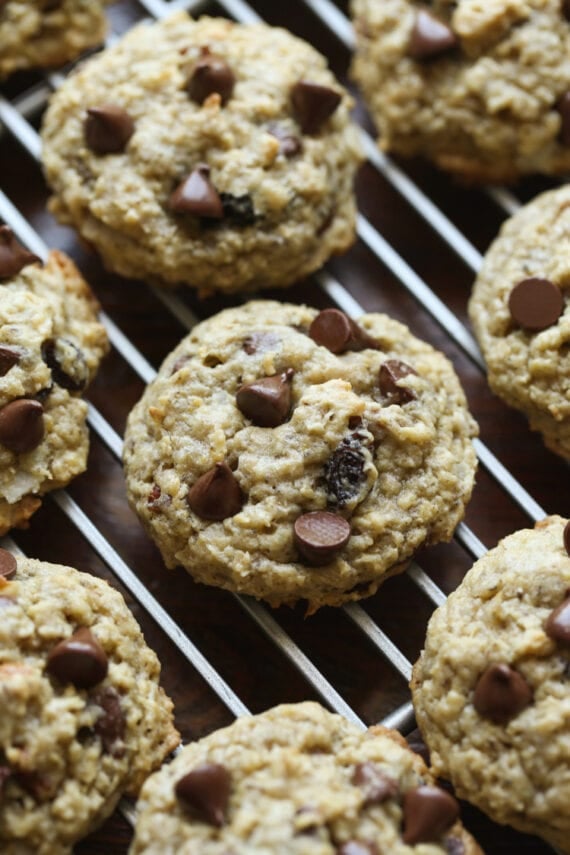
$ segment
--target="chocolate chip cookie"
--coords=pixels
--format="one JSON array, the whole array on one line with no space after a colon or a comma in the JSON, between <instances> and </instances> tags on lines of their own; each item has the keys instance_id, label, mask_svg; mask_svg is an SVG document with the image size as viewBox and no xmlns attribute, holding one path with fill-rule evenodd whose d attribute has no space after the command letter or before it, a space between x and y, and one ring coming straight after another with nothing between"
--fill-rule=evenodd
<instances>
[{"instance_id":1,"label":"chocolate chip cookie","mask_svg":"<svg viewBox=\"0 0 570 855\"><path fill-rule=\"evenodd\" d=\"M104 10L106 0L32 0L0 0L0 80L18 70L58 66L75 58L88 48L96 46L103 40L106 29Z\"/></svg>"},{"instance_id":2,"label":"chocolate chip cookie","mask_svg":"<svg viewBox=\"0 0 570 855\"><path fill-rule=\"evenodd\" d=\"M125 438L124 460L129 500L162 553L167 567L184 566L196 580L267 600L272 606L306 599L309 611L372 595L387 577L403 570L420 545L450 539L471 494L476 463L471 438L477 431L456 375L444 356L414 337L405 326L381 314L364 315L357 324L337 309L317 309L268 301L256 301L223 312L199 324L168 357L129 417Z\"/></svg>"},{"instance_id":3,"label":"chocolate chip cookie","mask_svg":"<svg viewBox=\"0 0 570 855\"><path fill-rule=\"evenodd\" d=\"M53 251L44 265L20 245L8 226L0 226L0 535L15 527L25 527L29 518L41 504L41 496L48 491L63 486L85 469L88 449L87 406L81 395L94 375L101 359L108 347L106 332L97 319L98 303L72 261L60 252Z\"/></svg>"},{"instance_id":4,"label":"chocolate chip cookie","mask_svg":"<svg viewBox=\"0 0 570 855\"><path fill-rule=\"evenodd\" d=\"M240 718L232 725L184 748L174 761L154 775L144 785L138 805L138 817L131 855L170 855L184 851L212 855L250 855L277 852L287 855L403 855L423 848L434 855L453 853L473 855L482 851L458 821L459 807L452 795L437 787L420 757L409 750L400 734L378 726L362 732L353 724L311 702L279 706L254 717Z\"/></svg>"},{"instance_id":5,"label":"chocolate chip cookie","mask_svg":"<svg viewBox=\"0 0 570 855\"><path fill-rule=\"evenodd\" d=\"M0 717L0 849L5 853L34 853L38 855L67 855L76 841L102 822L113 810L122 793L137 794L144 779L179 742L172 720L172 705L158 684L160 668L156 655L146 646L143 636L120 594L101 580L71 568L18 557L0 549L0 693L2 713Z\"/></svg>"},{"instance_id":6,"label":"chocolate chip cookie","mask_svg":"<svg viewBox=\"0 0 570 855\"><path fill-rule=\"evenodd\" d=\"M351 0L358 48L352 69L375 120L382 148L405 156L422 155L449 172L475 181L511 181L526 173L564 174L570 170L570 6L563 0L435 0L428 4L411 0Z\"/></svg>"},{"instance_id":7,"label":"chocolate chip cookie","mask_svg":"<svg viewBox=\"0 0 570 855\"><path fill-rule=\"evenodd\" d=\"M433 772L452 781L457 795L474 803L496 821L539 836L566 853L570 852L570 751L568 735L570 695L570 522L554 515L538 523L533 530L521 530L508 537L476 563L447 602L435 612L429 624L425 648L413 671L412 690L418 723L430 751Z\"/></svg>"},{"instance_id":8,"label":"chocolate chip cookie","mask_svg":"<svg viewBox=\"0 0 570 855\"><path fill-rule=\"evenodd\" d=\"M570 460L570 299L570 186L542 193L506 221L487 253L475 282L469 306L469 313L487 365L489 383L493 391L528 417L531 428L540 432L548 448Z\"/></svg>"},{"instance_id":9,"label":"chocolate chip cookie","mask_svg":"<svg viewBox=\"0 0 570 855\"><path fill-rule=\"evenodd\" d=\"M181 12L162 22L135 28L116 45L90 61L54 95L43 124L45 172L54 192L51 208L62 221L73 224L99 252L108 267L126 276L194 286L204 292L244 290L287 285L320 267L331 254L345 250L354 240L355 209L352 184L361 157L358 134L349 119L350 97L327 68L324 58L307 44L283 30L262 24L240 25L224 19L202 18L196 22Z\"/></svg>"}]
</instances>

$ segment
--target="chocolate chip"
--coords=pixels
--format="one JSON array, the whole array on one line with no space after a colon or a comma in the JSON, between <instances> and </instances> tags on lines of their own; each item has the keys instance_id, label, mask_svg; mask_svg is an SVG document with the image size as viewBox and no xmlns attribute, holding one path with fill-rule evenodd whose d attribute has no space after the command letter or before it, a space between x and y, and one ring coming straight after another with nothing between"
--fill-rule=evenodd
<instances>
[{"instance_id":1,"label":"chocolate chip","mask_svg":"<svg viewBox=\"0 0 570 855\"><path fill-rule=\"evenodd\" d=\"M11 228L3 224L0 228L0 280L10 278L15 276L25 267L40 261L39 257L30 252L18 242Z\"/></svg>"},{"instance_id":2,"label":"chocolate chip","mask_svg":"<svg viewBox=\"0 0 570 855\"><path fill-rule=\"evenodd\" d=\"M506 664L493 664L486 669L479 678L475 689L473 702L476 710L482 716L498 724L504 724L528 706L532 700L532 691L523 676Z\"/></svg>"},{"instance_id":3,"label":"chocolate chip","mask_svg":"<svg viewBox=\"0 0 570 855\"><path fill-rule=\"evenodd\" d=\"M396 781L385 773L377 765L370 761L366 761L357 765L352 776L352 783L358 786L364 792L364 805L367 806L381 803L396 795L398 791L398 785Z\"/></svg>"},{"instance_id":4,"label":"chocolate chip","mask_svg":"<svg viewBox=\"0 0 570 855\"><path fill-rule=\"evenodd\" d=\"M92 699L94 703L102 709L102 713L95 723L94 730L101 741L104 752L116 757L124 757L125 747L123 742L126 725L119 694L113 686L106 686L97 692Z\"/></svg>"},{"instance_id":5,"label":"chocolate chip","mask_svg":"<svg viewBox=\"0 0 570 855\"><path fill-rule=\"evenodd\" d=\"M246 337L242 345L243 349L249 356L259 352L261 353L273 350L280 344L280 336L271 332L254 332Z\"/></svg>"},{"instance_id":6,"label":"chocolate chip","mask_svg":"<svg viewBox=\"0 0 570 855\"><path fill-rule=\"evenodd\" d=\"M275 427L283 423L288 417L291 407L291 382L295 371L289 367L285 372L260 379L248 384L243 385L237 390L236 401L239 410L257 426L268 427Z\"/></svg>"},{"instance_id":7,"label":"chocolate chip","mask_svg":"<svg viewBox=\"0 0 570 855\"><path fill-rule=\"evenodd\" d=\"M288 129L278 124L272 124L266 130L279 141L279 153L287 158L291 158L299 154L302 150L302 143L300 139Z\"/></svg>"},{"instance_id":8,"label":"chocolate chip","mask_svg":"<svg viewBox=\"0 0 570 855\"><path fill-rule=\"evenodd\" d=\"M175 794L180 801L197 811L201 818L210 824L220 828L224 823L229 800L231 785L231 776L224 765L213 763L206 763L197 767L180 779L175 786Z\"/></svg>"},{"instance_id":9,"label":"chocolate chip","mask_svg":"<svg viewBox=\"0 0 570 855\"><path fill-rule=\"evenodd\" d=\"M101 682L107 674L108 668L108 661L104 650L88 628L82 626L68 638L56 645L50 652L47 659L46 670L62 683L70 683L79 688L90 688Z\"/></svg>"},{"instance_id":10,"label":"chocolate chip","mask_svg":"<svg viewBox=\"0 0 570 855\"><path fill-rule=\"evenodd\" d=\"M294 115L300 126L303 133L308 134L317 133L326 120L335 112L342 99L341 93L323 85L306 80L301 80L292 87L291 94L291 101Z\"/></svg>"},{"instance_id":11,"label":"chocolate chip","mask_svg":"<svg viewBox=\"0 0 570 855\"><path fill-rule=\"evenodd\" d=\"M11 368L19 362L20 358L20 353L12 348L5 346L0 346L0 377L5 376Z\"/></svg>"},{"instance_id":12,"label":"chocolate chip","mask_svg":"<svg viewBox=\"0 0 570 855\"><path fill-rule=\"evenodd\" d=\"M304 514L295 521L294 528L294 537L295 543L301 555L310 565L317 566L326 564L333 560L348 542L350 535L350 525L342 516L326 511L316 511Z\"/></svg>"},{"instance_id":13,"label":"chocolate chip","mask_svg":"<svg viewBox=\"0 0 570 855\"><path fill-rule=\"evenodd\" d=\"M554 640L565 646L570 646L570 595L549 615L545 625L545 631L548 636Z\"/></svg>"},{"instance_id":14,"label":"chocolate chip","mask_svg":"<svg viewBox=\"0 0 570 855\"><path fill-rule=\"evenodd\" d=\"M404 823L403 841L411 845L422 842L434 842L456 821L459 815L459 805L455 798L440 788L430 785L421 785L415 789L410 790L405 794L403 803Z\"/></svg>"},{"instance_id":15,"label":"chocolate chip","mask_svg":"<svg viewBox=\"0 0 570 855\"><path fill-rule=\"evenodd\" d=\"M523 328L533 331L543 330L555 324L563 311L564 301L561 289L548 279L532 277L521 281L511 290L508 301L508 307L513 320Z\"/></svg>"},{"instance_id":16,"label":"chocolate chip","mask_svg":"<svg viewBox=\"0 0 570 855\"><path fill-rule=\"evenodd\" d=\"M380 852L374 843L370 841L364 841L352 840L346 842L336 849L336 855L380 855Z\"/></svg>"},{"instance_id":17,"label":"chocolate chip","mask_svg":"<svg viewBox=\"0 0 570 855\"><path fill-rule=\"evenodd\" d=\"M568 555L570 556L570 521L568 521L565 526L563 533L563 538L564 546Z\"/></svg>"},{"instance_id":18,"label":"chocolate chip","mask_svg":"<svg viewBox=\"0 0 570 855\"><path fill-rule=\"evenodd\" d=\"M230 193L222 192L220 194L223 210L224 219L229 221L232 224L241 227L249 226L255 223L257 219L254 209L252 198L249 194L245 194L237 196Z\"/></svg>"},{"instance_id":19,"label":"chocolate chip","mask_svg":"<svg viewBox=\"0 0 570 855\"><path fill-rule=\"evenodd\" d=\"M448 855L465 855L465 849L462 839L455 837L451 836L446 838L444 842L445 849Z\"/></svg>"},{"instance_id":20,"label":"chocolate chip","mask_svg":"<svg viewBox=\"0 0 570 855\"><path fill-rule=\"evenodd\" d=\"M341 509L358 497L361 490L367 486L367 480L365 476L365 469L371 461L370 447L373 441L372 435L368 431L358 430L342 440L324 466L324 476L328 501Z\"/></svg>"},{"instance_id":21,"label":"chocolate chip","mask_svg":"<svg viewBox=\"0 0 570 855\"><path fill-rule=\"evenodd\" d=\"M58 385L70 391L81 391L87 386L89 375L88 367L83 353L74 343L64 338L57 338L44 341L41 348L42 358L51 371L53 381Z\"/></svg>"},{"instance_id":22,"label":"chocolate chip","mask_svg":"<svg viewBox=\"0 0 570 855\"><path fill-rule=\"evenodd\" d=\"M187 501L191 509L200 517L207 520L220 521L235 515L241 510L244 499L240 488L232 472L226 463L217 463L214 467L199 478L188 492Z\"/></svg>"},{"instance_id":23,"label":"chocolate chip","mask_svg":"<svg viewBox=\"0 0 570 855\"><path fill-rule=\"evenodd\" d=\"M422 9L417 12L407 49L408 56L414 59L423 60L430 59L444 53L457 44L457 39L451 28L428 11Z\"/></svg>"},{"instance_id":24,"label":"chocolate chip","mask_svg":"<svg viewBox=\"0 0 570 855\"><path fill-rule=\"evenodd\" d=\"M84 124L84 133L87 146L97 154L117 153L123 151L134 132L135 126L133 119L122 107L114 104L104 104L99 106L88 108Z\"/></svg>"},{"instance_id":25,"label":"chocolate chip","mask_svg":"<svg viewBox=\"0 0 570 855\"><path fill-rule=\"evenodd\" d=\"M0 578L7 579L11 579L16 574L17 568L17 561L14 555L8 551L0 548Z\"/></svg>"},{"instance_id":26,"label":"chocolate chip","mask_svg":"<svg viewBox=\"0 0 570 855\"><path fill-rule=\"evenodd\" d=\"M368 334L342 311L334 308L330 308L322 311L314 318L309 329L309 336L318 344L327 348L332 352L337 354L349 351L359 351L366 348L378 349L378 344Z\"/></svg>"},{"instance_id":27,"label":"chocolate chip","mask_svg":"<svg viewBox=\"0 0 570 855\"><path fill-rule=\"evenodd\" d=\"M556 104L556 108L559 113L561 118L561 122L559 135L561 143L566 147L570 146L570 92L565 92L559 99Z\"/></svg>"},{"instance_id":28,"label":"chocolate chip","mask_svg":"<svg viewBox=\"0 0 570 855\"><path fill-rule=\"evenodd\" d=\"M223 59L209 53L207 47L193 69L187 85L187 90L192 100L199 104L203 103L206 98L213 93L219 94L223 105L231 97L235 82L235 77L231 69Z\"/></svg>"},{"instance_id":29,"label":"chocolate chip","mask_svg":"<svg viewBox=\"0 0 570 855\"><path fill-rule=\"evenodd\" d=\"M209 178L210 168L207 164L201 163L178 186L171 195L169 201L169 208L176 213L189 213L202 218L211 219L221 219L225 214L220 196Z\"/></svg>"},{"instance_id":30,"label":"chocolate chip","mask_svg":"<svg viewBox=\"0 0 570 855\"><path fill-rule=\"evenodd\" d=\"M416 371L406 363L397 359L391 359L386 361L380 366L379 373L379 384L382 395L386 398L388 403L402 405L416 399L416 395L414 391L407 386L399 385L398 381L411 374L417 375Z\"/></svg>"},{"instance_id":31,"label":"chocolate chip","mask_svg":"<svg viewBox=\"0 0 570 855\"><path fill-rule=\"evenodd\" d=\"M16 454L25 453L34 449L42 442L44 435L43 406L38 400L22 398L9 403L0 409L0 443Z\"/></svg>"}]
</instances>

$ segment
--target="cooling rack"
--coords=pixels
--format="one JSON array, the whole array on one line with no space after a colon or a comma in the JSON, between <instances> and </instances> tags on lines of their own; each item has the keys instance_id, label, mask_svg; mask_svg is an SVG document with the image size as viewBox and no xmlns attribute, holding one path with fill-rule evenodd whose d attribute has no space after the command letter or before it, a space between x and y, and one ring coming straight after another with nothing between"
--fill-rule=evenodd
<instances>
[{"instance_id":1,"label":"cooling rack","mask_svg":"<svg viewBox=\"0 0 570 855\"><path fill-rule=\"evenodd\" d=\"M531 178L512 188L464 188L423 163L390 159L376 149L372 125L355 91L356 112L367 157L356 182L359 210L357 242L347 254L330 262L323 271L287 291L260 294L319 306L336 305L355 318L364 311L384 311L407 324L414 334L431 342L453 360L482 433L475 442L480 468L473 498L452 542L420 552L406 574L389 580L372 599L338 609L324 609L307 620L300 609L273 610L250 599L197 585L182 571L168 571L126 503L120 459L125 418L164 357L193 324L239 299L216 297L201 301L191 292L166 293L108 274L70 230L58 226L45 209L48 193L39 167L40 145L37 131L48 96L63 78L59 73L18 75L0 89L0 220L9 223L21 241L42 258L52 246L74 257L101 302L112 349L89 393L91 442L88 470L65 490L48 496L29 529L2 540L3 547L50 561L69 564L105 578L122 591L163 665L162 683L175 702L178 726L185 741L196 739L242 715L259 712L277 703L316 699L363 727L381 721L407 734L415 727L407 687L412 664L419 653L431 612L459 582L471 564L502 537L551 513L569 514L568 468L529 431L524 419L492 396L486 384L482 359L468 323L466 306L472 282L486 248L506 216L552 182ZM176 9L285 26L323 51L338 77L354 91L348 73L353 37L348 17L348 2L321 0L192 2L188 0L123 0L110 6L111 42L139 20L160 18ZM487 853L552 853L551 848L533 838L496 826L465 804L462 818ZM106 825L75 848L78 855L126 853L134 809L124 801Z\"/></svg>"}]
</instances>

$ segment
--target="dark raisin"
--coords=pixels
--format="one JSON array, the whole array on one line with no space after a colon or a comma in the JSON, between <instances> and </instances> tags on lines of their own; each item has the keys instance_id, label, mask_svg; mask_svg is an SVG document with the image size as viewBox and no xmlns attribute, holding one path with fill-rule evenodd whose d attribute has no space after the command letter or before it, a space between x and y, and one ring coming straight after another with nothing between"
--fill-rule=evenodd
<instances>
[{"instance_id":1,"label":"dark raisin","mask_svg":"<svg viewBox=\"0 0 570 855\"><path fill-rule=\"evenodd\" d=\"M220 195L222 202L224 215L224 219L230 221L233 225L240 226L249 226L255 223L257 218L254 209L252 200L250 194L244 194L240 196L234 196L233 194L221 192Z\"/></svg>"},{"instance_id":2,"label":"dark raisin","mask_svg":"<svg viewBox=\"0 0 570 855\"><path fill-rule=\"evenodd\" d=\"M343 439L324 466L324 474L329 503L340 508L345 508L348 504L356 499L361 501L360 495L364 490L368 491L367 484L366 469L371 460L370 447L372 443L372 438L368 431L358 430Z\"/></svg>"}]
</instances>

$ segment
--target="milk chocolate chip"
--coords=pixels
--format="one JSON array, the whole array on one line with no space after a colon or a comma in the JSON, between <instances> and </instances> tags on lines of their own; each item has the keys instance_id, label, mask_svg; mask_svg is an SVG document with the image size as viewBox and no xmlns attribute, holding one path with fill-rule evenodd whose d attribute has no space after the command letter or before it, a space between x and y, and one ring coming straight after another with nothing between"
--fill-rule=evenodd
<instances>
[{"instance_id":1,"label":"milk chocolate chip","mask_svg":"<svg viewBox=\"0 0 570 855\"><path fill-rule=\"evenodd\" d=\"M199 217L210 219L222 219L224 212L221 198L216 189L209 179L210 167L203 163L197 166L178 186L171 195L169 201L169 208L176 213L189 213Z\"/></svg>"},{"instance_id":2,"label":"milk chocolate chip","mask_svg":"<svg viewBox=\"0 0 570 855\"><path fill-rule=\"evenodd\" d=\"M275 427L281 424L287 419L291 406L291 382L295 371L290 368L284 372L257 380L249 384L242 385L238 390L236 396L236 403L241 412L257 426L268 427Z\"/></svg>"},{"instance_id":3,"label":"milk chocolate chip","mask_svg":"<svg viewBox=\"0 0 570 855\"><path fill-rule=\"evenodd\" d=\"M568 555L570 556L570 521L566 523L563 533L563 539L565 548Z\"/></svg>"},{"instance_id":4,"label":"milk chocolate chip","mask_svg":"<svg viewBox=\"0 0 570 855\"><path fill-rule=\"evenodd\" d=\"M295 521L294 528L294 537L295 543L301 555L310 565L317 566L326 564L333 560L348 542L350 535L350 525L342 516L326 511L316 511L304 514Z\"/></svg>"},{"instance_id":5,"label":"milk chocolate chip","mask_svg":"<svg viewBox=\"0 0 570 855\"><path fill-rule=\"evenodd\" d=\"M11 579L16 574L17 566L17 561L14 555L8 551L0 548L0 577L7 579Z\"/></svg>"},{"instance_id":6,"label":"milk chocolate chip","mask_svg":"<svg viewBox=\"0 0 570 855\"><path fill-rule=\"evenodd\" d=\"M306 80L301 80L292 87L291 94L291 101L294 115L298 122L303 133L308 134L317 133L326 120L334 113L341 101L342 97L340 93L326 86Z\"/></svg>"},{"instance_id":7,"label":"milk chocolate chip","mask_svg":"<svg viewBox=\"0 0 570 855\"><path fill-rule=\"evenodd\" d=\"M396 781L390 777L379 767L374 763L370 761L366 761L357 765L352 776L352 783L359 787L363 791L364 797L364 805L368 806L381 803L396 795L398 791L398 785Z\"/></svg>"},{"instance_id":8,"label":"milk chocolate chip","mask_svg":"<svg viewBox=\"0 0 570 855\"><path fill-rule=\"evenodd\" d=\"M522 675L508 665L503 663L491 665L483 672L478 681L475 689L473 702L476 710L482 716L498 724L505 724L530 704L533 696L531 689Z\"/></svg>"},{"instance_id":9,"label":"milk chocolate chip","mask_svg":"<svg viewBox=\"0 0 570 855\"><path fill-rule=\"evenodd\" d=\"M53 339L47 339L42 345L41 351L43 360L51 370L53 381L60 386L70 391L81 391L88 385L89 373L85 358L81 350L72 342L64 338L60 337Z\"/></svg>"},{"instance_id":10,"label":"milk chocolate chip","mask_svg":"<svg viewBox=\"0 0 570 855\"><path fill-rule=\"evenodd\" d=\"M117 153L123 151L127 143L135 131L135 125L133 120L126 110L116 104L104 104L99 106L88 108L84 126L85 141L88 147L97 154Z\"/></svg>"},{"instance_id":11,"label":"milk chocolate chip","mask_svg":"<svg viewBox=\"0 0 570 855\"><path fill-rule=\"evenodd\" d=\"M407 51L408 55L413 59L424 60L430 59L444 53L457 44L457 39L451 28L427 10L421 9L417 13L411 33Z\"/></svg>"},{"instance_id":12,"label":"milk chocolate chip","mask_svg":"<svg viewBox=\"0 0 570 855\"><path fill-rule=\"evenodd\" d=\"M343 312L337 309L331 308L322 311L315 317L309 329L309 336L318 344L326 347L332 352L337 354L349 351L359 351L366 348L378 349L378 344L367 333Z\"/></svg>"},{"instance_id":13,"label":"milk chocolate chip","mask_svg":"<svg viewBox=\"0 0 570 855\"><path fill-rule=\"evenodd\" d=\"M22 398L9 403L0 409L0 443L13 452L17 454L29 452L35 448L42 442L44 435L43 406L38 400Z\"/></svg>"},{"instance_id":14,"label":"milk chocolate chip","mask_svg":"<svg viewBox=\"0 0 570 855\"><path fill-rule=\"evenodd\" d=\"M229 772L223 765L215 763L206 763L197 767L180 779L175 786L175 794L180 801L195 810L203 820L216 827L221 827L224 823L229 800L231 785L231 780Z\"/></svg>"},{"instance_id":15,"label":"milk chocolate chip","mask_svg":"<svg viewBox=\"0 0 570 855\"><path fill-rule=\"evenodd\" d=\"M455 822L459 815L459 806L455 798L448 793L438 787L427 785L421 785L415 789L408 791L405 795L403 804L404 818L404 828L403 841L411 846L421 842L434 842Z\"/></svg>"},{"instance_id":16,"label":"milk chocolate chip","mask_svg":"<svg viewBox=\"0 0 570 855\"><path fill-rule=\"evenodd\" d=\"M104 752L116 757L123 757L125 748L123 742L126 724L121 705L120 697L115 688L111 686L106 686L97 692L93 697L94 703L101 708L101 714L95 723L94 730L101 740Z\"/></svg>"},{"instance_id":17,"label":"milk chocolate chip","mask_svg":"<svg viewBox=\"0 0 570 855\"><path fill-rule=\"evenodd\" d=\"M5 346L0 346L0 377L5 376L11 368L18 364L20 357L20 353L12 348Z\"/></svg>"},{"instance_id":18,"label":"milk chocolate chip","mask_svg":"<svg viewBox=\"0 0 570 855\"><path fill-rule=\"evenodd\" d=\"M231 97L235 82L235 77L230 67L223 59L212 54L205 48L200 58L194 67L187 85L187 90L192 100L199 104L203 103L211 93L219 93L223 105Z\"/></svg>"},{"instance_id":19,"label":"milk chocolate chip","mask_svg":"<svg viewBox=\"0 0 570 855\"><path fill-rule=\"evenodd\" d=\"M243 496L239 486L229 466L225 463L219 463L199 478L188 492L187 500L191 509L201 518L214 521L221 521L236 514L241 510L243 503Z\"/></svg>"},{"instance_id":20,"label":"milk chocolate chip","mask_svg":"<svg viewBox=\"0 0 570 855\"><path fill-rule=\"evenodd\" d=\"M410 374L417 375L416 371L406 363L397 359L391 359L386 361L380 366L379 373L379 384L382 395L386 398L388 403L402 405L414 400L417 396L413 390L404 385L401 385L397 382Z\"/></svg>"},{"instance_id":21,"label":"milk chocolate chip","mask_svg":"<svg viewBox=\"0 0 570 855\"><path fill-rule=\"evenodd\" d=\"M508 307L513 320L523 328L532 331L539 331L547 328L555 324L563 311L564 301L561 289L548 279L532 277L521 281L511 290L508 301Z\"/></svg>"},{"instance_id":22,"label":"milk chocolate chip","mask_svg":"<svg viewBox=\"0 0 570 855\"><path fill-rule=\"evenodd\" d=\"M551 613L548 618L545 625L545 631L548 636L554 640L565 646L570 646L570 592L568 592L567 598L555 609Z\"/></svg>"},{"instance_id":23,"label":"milk chocolate chip","mask_svg":"<svg viewBox=\"0 0 570 855\"><path fill-rule=\"evenodd\" d=\"M29 265L41 261L38 257L29 251L17 241L11 228L3 224L0 228L0 280L10 278L15 276L25 267Z\"/></svg>"},{"instance_id":24,"label":"milk chocolate chip","mask_svg":"<svg viewBox=\"0 0 570 855\"><path fill-rule=\"evenodd\" d=\"M87 627L81 627L68 638L56 645L50 652L47 659L46 670L62 683L71 683L78 688L90 688L101 682L107 674L108 668L108 660L102 647Z\"/></svg>"}]
</instances>

